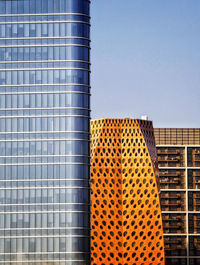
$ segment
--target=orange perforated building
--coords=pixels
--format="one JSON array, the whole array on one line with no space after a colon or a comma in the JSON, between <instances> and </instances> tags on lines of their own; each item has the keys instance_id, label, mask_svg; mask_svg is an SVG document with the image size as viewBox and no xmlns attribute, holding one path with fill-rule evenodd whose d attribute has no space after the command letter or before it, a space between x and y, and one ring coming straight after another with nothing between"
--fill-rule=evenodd
<instances>
[{"instance_id":1,"label":"orange perforated building","mask_svg":"<svg viewBox=\"0 0 200 265\"><path fill-rule=\"evenodd\" d=\"M91 228L91 265L162 265L165 263L164 258L164 249L163 234L157 173L156 152L152 123L148 121L132 119L103 119L91 121Z\"/></svg>"}]
</instances>

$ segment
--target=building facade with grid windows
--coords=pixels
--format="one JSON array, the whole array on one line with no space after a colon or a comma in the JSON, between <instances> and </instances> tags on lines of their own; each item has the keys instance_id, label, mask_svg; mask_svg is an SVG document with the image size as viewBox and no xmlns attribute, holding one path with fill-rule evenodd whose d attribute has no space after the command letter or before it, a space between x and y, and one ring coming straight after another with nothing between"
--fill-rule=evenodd
<instances>
[{"instance_id":1,"label":"building facade with grid windows","mask_svg":"<svg viewBox=\"0 0 200 265\"><path fill-rule=\"evenodd\" d=\"M89 60L90 40L89 34L90 30L89 0L0 0L0 7L0 264L11 264L16 261L20 264L42 264L42 262L51 262L55 264L89 264L89 154L90 82L89 78L90 64Z\"/></svg>"},{"instance_id":2,"label":"building facade with grid windows","mask_svg":"<svg viewBox=\"0 0 200 265\"><path fill-rule=\"evenodd\" d=\"M166 264L175 265L195 265L200 264L200 129L184 128L185 129L167 128L156 128L154 131L157 149L158 162L160 174L161 196L161 205L163 224L166 260Z\"/></svg>"}]
</instances>

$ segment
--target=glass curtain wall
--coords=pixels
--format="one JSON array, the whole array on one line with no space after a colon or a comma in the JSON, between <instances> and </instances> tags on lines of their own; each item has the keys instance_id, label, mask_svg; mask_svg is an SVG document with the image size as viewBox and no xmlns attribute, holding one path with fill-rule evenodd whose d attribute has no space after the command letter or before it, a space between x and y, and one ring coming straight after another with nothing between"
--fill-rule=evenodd
<instances>
[{"instance_id":1,"label":"glass curtain wall","mask_svg":"<svg viewBox=\"0 0 200 265\"><path fill-rule=\"evenodd\" d=\"M0 264L11 264L16 261L20 264L42 264L47 261L56 264L85 265L89 264L89 152L90 82L89 77L90 65L89 61L90 39L89 35L90 31L89 0L0 0L0 7Z\"/></svg>"}]
</instances>

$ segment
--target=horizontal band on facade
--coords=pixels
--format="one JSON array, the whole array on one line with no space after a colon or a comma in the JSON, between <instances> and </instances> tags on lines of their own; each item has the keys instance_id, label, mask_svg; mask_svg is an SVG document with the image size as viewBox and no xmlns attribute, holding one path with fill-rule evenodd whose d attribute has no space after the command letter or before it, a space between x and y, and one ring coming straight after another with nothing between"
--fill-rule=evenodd
<instances>
[{"instance_id":1,"label":"horizontal band on facade","mask_svg":"<svg viewBox=\"0 0 200 265\"><path fill-rule=\"evenodd\" d=\"M28 88L36 86L55 86L81 86L90 88L92 87L88 84L74 83L52 83L50 84L21 84L11 85L13 84L8 85L6 84L0 85L0 87L28 87ZM40 94L41 93L72 93L77 91L47 91L42 92L41 90ZM24 93L28 94L35 93L33 92L18 92L12 91L14 92L0 92L0 94L19 94ZM81 93L85 93L87 92L83 92ZM39 92L34 92L37 93Z\"/></svg>"},{"instance_id":2,"label":"horizontal band on facade","mask_svg":"<svg viewBox=\"0 0 200 265\"><path fill-rule=\"evenodd\" d=\"M85 63L92 64L88 61L80 60L39 60L35 61L37 60L33 61L17 61L11 60L13 61L0 61L0 64L4 64L9 63L7 64L20 63L49 63L53 62L52 63L56 62L60 63L61 62L76 62Z\"/></svg>"},{"instance_id":3,"label":"horizontal band on facade","mask_svg":"<svg viewBox=\"0 0 200 265\"><path fill-rule=\"evenodd\" d=\"M199 259L200 257L200 256L187 256L183 255L185 256L165 256L165 259L180 259L189 258L189 260L192 259ZM177 236L180 236L178 233Z\"/></svg>"},{"instance_id":4,"label":"horizontal band on facade","mask_svg":"<svg viewBox=\"0 0 200 265\"><path fill-rule=\"evenodd\" d=\"M178 211L163 211L162 209L162 214L167 214L165 213L170 214L176 214L174 213L179 214L187 214L185 213L192 214L200 214L200 210L190 211L180 211L182 210Z\"/></svg>"},{"instance_id":5,"label":"horizontal band on facade","mask_svg":"<svg viewBox=\"0 0 200 265\"><path fill-rule=\"evenodd\" d=\"M66 91L68 90L64 91L65 90L61 91L31 91L25 92L27 91L15 92L16 91L10 92L4 92L6 93L0 92L0 95L19 95L40 94L82 94L91 96L91 93L86 92L82 91L70 91L72 90ZM88 89L89 90L90 90L89 86ZM1 84L0 86L1 88Z\"/></svg>"},{"instance_id":6,"label":"horizontal band on facade","mask_svg":"<svg viewBox=\"0 0 200 265\"><path fill-rule=\"evenodd\" d=\"M17 92L15 91L11 92L13 91L7 92L0 92L0 95L18 95L35 94L82 94L91 96L90 95L92 94L84 91L74 90L75 91L69 90L53 91L55 90L49 91L41 91L38 89L40 91L23 91ZM56 107L59 108L65 108L63 107ZM15 108L10 108L10 111L11 110ZM9 108L4 108L5 110ZM49 108L47 107L42 107L45 108ZM21 108L17 108L15 109L20 109ZM88 89L89 90L90 90L89 86ZM75 106L74 108L76 108ZM28 107L27 109L29 109Z\"/></svg>"},{"instance_id":7,"label":"horizontal band on facade","mask_svg":"<svg viewBox=\"0 0 200 265\"><path fill-rule=\"evenodd\" d=\"M87 259L81 260L70 260L60 259L46 260L40 259L42 260L18 260L16 261L15 259L14 263L40 263L40 264L44 262L50 263L53 262L51 263L60 262L58 263L66 262L64 263L71 262L83 262L85 263L83 265L87 264L85 262L88 262L89 265L90 260L85 260ZM13 262L13 260L10 260L6 261L0 261L1 264L8 264L8 263L12 264ZM53 254L53 252L49 252L49 254ZM32 252L29 253L32 254ZM71 263L69 264L71 265ZM17 253L16 254L17 256Z\"/></svg>"},{"instance_id":8,"label":"horizontal band on facade","mask_svg":"<svg viewBox=\"0 0 200 265\"><path fill-rule=\"evenodd\" d=\"M13 48L17 47L15 48L22 47L56 47L65 46L63 47L71 46L84 47L90 49L91 49L90 46L89 46L82 44L32 44L28 45L30 44L27 44L23 45L0 45L0 48Z\"/></svg>"},{"instance_id":9,"label":"horizontal band on facade","mask_svg":"<svg viewBox=\"0 0 200 265\"><path fill-rule=\"evenodd\" d=\"M54 23L52 24L57 23L78 23L85 24L91 26L91 24L89 22L76 20L54 20L56 21L50 20L51 21L47 20L42 20L40 21L12 21L0 22L0 25L4 25L4 24L6 25L11 24L9 25L22 24L43 24L46 23L44 24Z\"/></svg>"},{"instance_id":10,"label":"horizontal band on facade","mask_svg":"<svg viewBox=\"0 0 200 265\"><path fill-rule=\"evenodd\" d=\"M199 188L188 188L186 189L160 189L161 192L168 192L166 193L170 192L168 193L173 192L182 192L186 193L187 191L194 192L199 192L200 191ZM200 169L200 167L195 168L191 167L193 168L189 168L192 169L196 170ZM196 210L195 211L196 213Z\"/></svg>"},{"instance_id":11,"label":"horizontal band on facade","mask_svg":"<svg viewBox=\"0 0 200 265\"><path fill-rule=\"evenodd\" d=\"M88 108L78 107L55 107L51 106L53 107L47 107L35 108L29 107L31 108L0 108L0 111L12 111L29 110L27 111L31 110L29 111L34 110L53 110L51 109L56 110L65 110L72 109L81 110L85 110L92 111Z\"/></svg>"},{"instance_id":12,"label":"horizontal band on facade","mask_svg":"<svg viewBox=\"0 0 200 265\"><path fill-rule=\"evenodd\" d=\"M56 115L58 114L54 115L49 115L43 114L45 115L24 115L14 116L14 115L12 116L8 115L4 116L0 116L0 119L5 118L5 119L8 118L38 118L42 117L40 118L49 117L77 117L90 118L90 117L86 115L70 114L65 115L67 114Z\"/></svg>"},{"instance_id":13,"label":"horizontal band on facade","mask_svg":"<svg viewBox=\"0 0 200 265\"><path fill-rule=\"evenodd\" d=\"M55 139L56 138L48 139L50 138L46 139L39 139L34 138L30 139L9 139L1 140L0 138L0 142L25 142L23 141L27 142L26 141L30 142L45 141L83 141L90 142L90 140L86 139L82 139L76 138L78 139L70 138L63 138L59 139L61 138Z\"/></svg>"},{"instance_id":14,"label":"horizontal band on facade","mask_svg":"<svg viewBox=\"0 0 200 265\"><path fill-rule=\"evenodd\" d=\"M44 210L40 210L42 211L12 211L0 212L0 214L22 214L20 213L26 214L24 213L30 214L45 213L85 213L90 214L90 211L82 211L78 210L80 211L72 210L48 210L50 211L46 210L48 211Z\"/></svg>"},{"instance_id":15,"label":"horizontal band on facade","mask_svg":"<svg viewBox=\"0 0 200 265\"><path fill-rule=\"evenodd\" d=\"M183 236L181 237L186 237L187 235L190 236L195 236L193 237L198 236L199 238L200 234L200 233L187 233L179 234L181 233L177 234L179 233L174 234L172 233L170 234L164 234L164 237L168 237L168 236L172 237Z\"/></svg>"},{"instance_id":16,"label":"horizontal band on facade","mask_svg":"<svg viewBox=\"0 0 200 265\"><path fill-rule=\"evenodd\" d=\"M11 253L0 253L0 255L27 255L31 254L29 255L44 254L52 254L52 252L22 252L18 253L14 252L9 252ZM88 254L91 252L53 252L53 254L84 254L82 253L86 254ZM2 262L1 260L0 262Z\"/></svg>"},{"instance_id":17,"label":"horizontal band on facade","mask_svg":"<svg viewBox=\"0 0 200 265\"><path fill-rule=\"evenodd\" d=\"M41 68L35 68L37 67L33 68L29 67L30 68L3 68L5 69L1 68L0 67L0 72L3 71L7 72L8 71L23 71L27 70L31 71L42 70L81 70L91 72L88 68L84 68L72 67L57 67L57 68L52 67L46 68L48 67L43 68L39 67Z\"/></svg>"},{"instance_id":18,"label":"horizontal band on facade","mask_svg":"<svg viewBox=\"0 0 200 265\"><path fill-rule=\"evenodd\" d=\"M0 17L17 16L23 16L21 17L28 16L45 16L43 15L47 16L50 15L48 16L57 15L76 15L85 16L90 18L90 16L84 13L73 13L69 12L71 13L29 13L25 14L27 13L21 14L0 14ZM91 2L89 1L88 1L89 3Z\"/></svg>"},{"instance_id":19,"label":"horizontal band on facade","mask_svg":"<svg viewBox=\"0 0 200 265\"><path fill-rule=\"evenodd\" d=\"M40 229L44 230L48 229L49 230L63 230L61 229L69 230L73 229L74 230L90 230L90 228L86 227L71 227L67 226L69 227L41 227L43 228L39 227L25 228L26 227L20 228L3 228L1 229L0 227L0 231L4 230L8 231L12 230L10 231L15 230L23 230L21 229L26 230L42 230ZM1 256L1 252L0 254Z\"/></svg>"},{"instance_id":20,"label":"horizontal band on facade","mask_svg":"<svg viewBox=\"0 0 200 265\"><path fill-rule=\"evenodd\" d=\"M0 158L31 158L44 157L48 157L46 158L51 157L89 157L87 158L91 157L87 155L72 155L74 154L70 155L60 154L58 155L22 155L6 156L0 156Z\"/></svg>"},{"instance_id":21,"label":"horizontal band on facade","mask_svg":"<svg viewBox=\"0 0 200 265\"><path fill-rule=\"evenodd\" d=\"M88 179L81 179L79 178L75 179L77 178L69 179L64 178L62 179L63 178L54 179L56 178L52 179L37 179L33 178L35 179L17 179L17 182L37 182L41 181L39 182L46 181L44 182L48 181L46 182L50 181L48 182L59 181L85 181L90 182L90 180ZM16 180L12 179L13 180L7 179L0 179L0 182L16 182ZM54 187L56 187L55 185Z\"/></svg>"},{"instance_id":22,"label":"horizontal band on facade","mask_svg":"<svg viewBox=\"0 0 200 265\"><path fill-rule=\"evenodd\" d=\"M52 186L44 187L46 186L38 186L36 187L3 187L5 188L0 187L0 190L27 190L25 189L30 190L31 188L31 190L35 188L36 189L56 189L54 188L59 189L90 189L89 187L79 186ZM70 205L74 203L66 203ZM21 205L22 204L18 205L21 206ZM50 202L49 204L51 204ZM77 204L79 204L78 202ZM1 207L1 203L0 205ZM17 182L17 179L16 180Z\"/></svg>"},{"instance_id":23,"label":"horizontal band on facade","mask_svg":"<svg viewBox=\"0 0 200 265\"><path fill-rule=\"evenodd\" d=\"M92 111L88 108L78 107L55 107L51 106L53 107L49 107L35 108L31 108L33 107L27 108L0 108L0 111L20 111L25 110L23 111L39 110L53 110L51 109L56 110L71 110L69 109L75 110L73 109L78 110L83 110Z\"/></svg>"},{"instance_id":24,"label":"horizontal band on facade","mask_svg":"<svg viewBox=\"0 0 200 265\"><path fill-rule=\"evenodd\" d=\"M75 91L67 90L55 91L51 90L53 91L21 91L19 92L15 91L5 92L0 92L0 95L13 95L13 94L17 95L24 94L69 94L76 93L91 95L91 93L83 91ZM66 84L60 83L57 83L53 84L28 84L26 87L26 84L14 85L0 85L0 90L2 86L3 87L7 88L8 86L10 89L18 87L30 89L30 87L31 87L40 86L38 87L51 86L55 87L58 86L80 86L88 88L89 92L91 87L92 86L84 84L80 84L64 83ZM39 88L35 88L37 89L39 90Z\"/></svg>"},{"instance_id":25,"label":"horizontal band on facade","mask_svg":"<svg viewBox=\"0 0 200 265\"><path fill-rule=\"evenodd\" d=\"M86 165L90 166L90 164L89 163L73 162L45 162L47 163L43 162L45 163L3 163L5 164L0 163L0 166L17 166L32 165L34 166L39 165Z\"/></svg>"},{"instance_id":26,"label":"horizontal band on facade","mask_svg":"<svg viewBox=\"0 0 200 265\"><path fill-rule=\"evenodd\" d=\"M0 206L41 206L56 205L81 205L88 206L91 204L85 203L62 203L58 202L60 203L27 203L11 204L0 204ZM54 187L52 188L57 189L57 187ZM43 189L46 189L46 187L43 187ZM40 187L35 187L38 188L42 188ZM63 188L61 187L60 187L58 188ZM1 231L1 227L0 229ZM53 228L54 230L54 227Z\"/></svg>"},{"instance_id":27,"label":"horizontal band on facade","mask_svg":"<svg viewBox=\"0 0 200 265\"><path fill-rule=\"evenodd\" d=\"M177 144L174 145L170 144L160 144L155 146L160 147L177 147L175 148L179 147L185 149L187 149L189 147L200 147L200 145L198 144L183 144L185 145ZM197 135L196 137L195 135L195 139L197 136L197 139L199 139L199 135ZM197 129L193 128L195 129L190 128L188 129L195 130Z\"/></svg>"},{"instance_id":28,"label":"horizontal band on facade","mask_svg":"<svg viewBox=\"0 0 200 265\"><path fill-rule=\"evenodd\" d=\"M66 235L29 235L31 236L22 235L24 236L20 235L18 236L5 236L1 237L0 235L0 239L5 239L9 238L7 239L22 238L59 238L66 237ZM88 238L91 236L87 235L89 236L85 235L67 235L67 237L72 238Z\"/></svg>"},{"instance_id":29,"label":"horizontal band on facade","mask_svg":"<svg viewBox=\"0 0 200 265\"><path fill-rule=\"evenodd\" d=\"M25 131L20 131L22 132L16 131L18 132L0 132L0 136L2 134L39 134L46 133L44 134L52 133L50 134L54 133L56 134L59 133L78 133L87 134L91 134L87 131L27 131L29 132Z\"/></svg>"},{"instance_id":30,"label":"horizontal band on facade","mask_svg":"<svg viewBox=\"0 0 200 265\"><path fill-rule=\"evenodd\" d=\"M46 36L42 37L8 37L10 38L6 37L1 37L0 40L42 40L47 39L47 40L57 39L61 40L59 39L77 39L88 40L86 41L91 42L90 38L78 36L47 36L49 37Z\"/></svg>"},{"instance_id":31,"label":"horizontal band on facade","mask_svg":"<svg viewBox=\"0 0 200 265\"><path fill-rule=\"evenodd\" d=\"M197 166L182 166L178 167L170 166L172 167L168 166L170 167L159 167L159 169L165 170L163 169L168 170L176 170L174 169L180 170L184 170L191 169L194 168L192 169L199 168L200 168L200 165L199 167ZM196 148L200 147L200 146L195 145L194 147Z\"/></svg>"}]
</instances>

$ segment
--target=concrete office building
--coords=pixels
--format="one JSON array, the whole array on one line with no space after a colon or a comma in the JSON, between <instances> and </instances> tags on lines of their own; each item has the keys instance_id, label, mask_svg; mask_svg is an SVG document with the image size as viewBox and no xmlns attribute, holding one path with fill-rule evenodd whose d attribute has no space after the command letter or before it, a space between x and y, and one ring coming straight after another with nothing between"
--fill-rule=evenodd
<instances>
[{"instance_id":1,"label":"concrete office building","mask_svg":"<svg viewBox=\"0 0 200 265\"><path fill-rule=\"evenodd\" d=\"M158 161L160 173L161 197L161 205L162 213L165 244L166 265L195 265L200 264L200 129L184 129L156 128L154 131L157 148Z\"/></svg>"},{"instance_id":2,"label":"concrete office building","mask_svg":"<svg viewBox=\"0 0 200 265\"><path fill-rule=\"evenodd\" d=\"M56 264L89 264L89 154L89 123L90 113L89 98L90 92L89 69L89 50L90 42L89 37L90 27L89 6L89 0L0 0L0 7L0 264L11 264L16 261L20 264L39 264L47 261Z\"/></svg>"},{"instance_id":3,"label":"concrete office building","mask_svg":"<svg viewBox=\"0 0 200 265\"><path fill-rule=\"evenodd\" d=\"M159 199L159 190L157 184L158 180L156 158L156 151L152 123L148 121L133 119L102 119L91 122L91 209L91 265L111 265L115 264L128 265L139 265L143 264L148 265L161 265L165 264L164 253L164 246L160 204Z\"/></svg>"}]
</instances>

